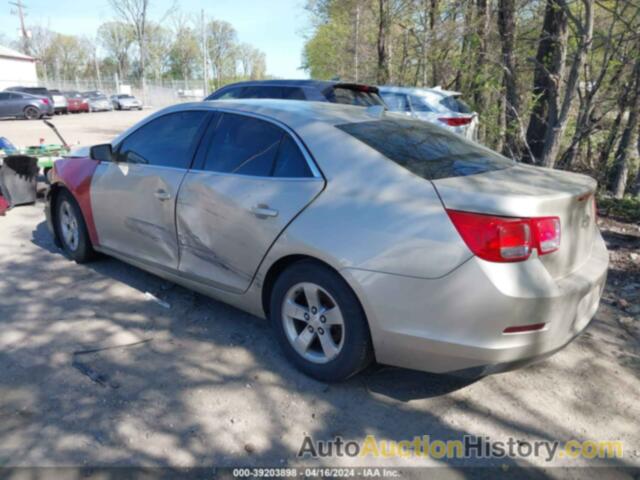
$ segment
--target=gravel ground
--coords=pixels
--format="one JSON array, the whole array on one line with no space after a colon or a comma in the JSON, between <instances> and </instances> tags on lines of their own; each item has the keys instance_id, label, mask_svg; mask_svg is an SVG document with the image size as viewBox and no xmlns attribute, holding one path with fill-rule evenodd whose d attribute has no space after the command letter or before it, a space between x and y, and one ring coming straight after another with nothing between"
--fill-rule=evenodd
<instances>
[{"instance_id":1,"label":"gravel ground","mask_svg":"<svg viewBox=\"0 0 640 480\"><path fill-rule=\"evenodd\" d=\"M588 331L554 357L528 368L472 381L379 366L336 386L316 382L296 372L281 355L266 323L228 306L189 291L113 259L103 258L86 265L73 264L55 247L46 228L41 204L13 209L0 222L0 466L84 466L115 465L140 466L332 465L459 466L471 465L604 466L640 466L640 335L637 327L640 323L640 228L600 219L612 256L611 272L602 304ZM506 442L510 436L519 441L623 440L624 458L606 460L525 458L484 460L454 460L338 457L316 460L295 458L306 434L325 441L339 435L346 439L361 440L370 433L379 439L400 440L429 434L432 440L460 439L466 433ZM129 114L116 112L83 117L99 119ZM549 470L552 476L565 470Z\"/></svg>"}]
</instances>

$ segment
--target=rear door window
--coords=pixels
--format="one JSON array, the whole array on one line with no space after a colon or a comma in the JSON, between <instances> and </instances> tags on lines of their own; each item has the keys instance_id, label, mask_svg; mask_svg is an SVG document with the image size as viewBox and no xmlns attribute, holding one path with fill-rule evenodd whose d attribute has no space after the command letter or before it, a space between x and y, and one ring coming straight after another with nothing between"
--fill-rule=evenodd
<instances>
[{"instance_id":1,"label":"rear door window","mask_svg":"<svg viewBox=\"0 0 640 480\"><path fill-rule=\"evenodd\" d=\"M270 176L273 169L280 142L284 132L276 126L268 122L251 117L225 113L217 127L211 144L207 152L204 165L205 170L223 173L232 173L259 176Z\"/></svg>"},{"instance_id":2,"label":"rear door window","mask_svg":"<svg viewBox=\"0 0 640 480\"><path fill-rule=\"evenodd\" d=\"M276 163L273 173L273 177L294 178L300 178L311 177L312 173L305 158L293 139L286 132L283 136L278 152Z\"/></svg>"},{"instance_id":3,"label":"rear door window","mask_svg":"<svg viewBox=\"0 0 640 480\"><path fill-rule=\"evenodd\" d=\"M338 128L356 138L394 162L422 178L433 180L450 177L465 176L513 167L514 162L488 149L429 123L410 119L387 119L338 125Z\"/></svg>"},{"instance_id":4,"label":"rear door window","mask_svg":"<svg viewBox=\"0 0 640 480\"><path fill-rule=\"evenodd\" d=\"M411 111L410 107L408 103L407 96L404 94L388 92L383 92L380 94L387 106L391 111L402 112L407 112Z\"/></svg>"},{"instance_id":5,"label":"rear door window","mask_svg":"<svg viewBox=\"0 0 640 480\"><path fill-rule=\"evenodd\" d=\"M411 107L413 111L418 112L432 112L437 111L429 103L427 99L423 97L415 95L410 96Z\"/></svg>"}]
</instances>

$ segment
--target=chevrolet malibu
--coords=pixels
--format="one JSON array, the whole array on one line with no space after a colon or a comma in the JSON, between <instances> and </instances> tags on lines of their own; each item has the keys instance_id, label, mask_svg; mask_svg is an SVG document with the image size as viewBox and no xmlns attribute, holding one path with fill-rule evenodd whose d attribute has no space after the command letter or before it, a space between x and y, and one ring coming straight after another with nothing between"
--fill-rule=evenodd
<instances>
[{"instance_id":1,"label":"chevrolet malibu","mask_svg":"<svg viewBox=\"0 0 640 480\"><path fill-rule=\"evenodd\" d=\"M598 306L608 267L608 254L595 221L595 181L586 176L518 164L435 125L384 112L383 108L282 100L239 100L175 105L151 115L108 144L93 146L89 158L66 158L55 163L52 186L48 194L47 218L58 243L71 259L84 263L99 251L269 320L286 357L304 373L329 382L344 379L363 369L370 361L428 371L480 375L507 370L546 357L566 345L587 327Z\"/></svg>"}]
</instances>

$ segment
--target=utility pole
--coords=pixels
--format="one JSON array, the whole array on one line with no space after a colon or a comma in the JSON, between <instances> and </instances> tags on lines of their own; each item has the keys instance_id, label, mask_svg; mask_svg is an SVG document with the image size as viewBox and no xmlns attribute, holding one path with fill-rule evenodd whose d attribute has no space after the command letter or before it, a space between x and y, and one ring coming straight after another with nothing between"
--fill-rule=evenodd
<instances>
[{"instance_id":1,"label":"utility pole","mask_svg":"<svg viewBox=\"0 0 640 480\"><path fill-rule=\"evenodd\" d=\"M29 33L26 28L24 19L25 15L24 11L27 7L23 4L22 0L17 0L7 2L17 8L17 15L19 16L21 29L21 33L23 41L23 48L25 54L30 55L29 37Z\"/></svg>"},{"instance_id":2,"label":"utility pole","mask_svg":"<svg viewBox=\"0 0 640 480\"><path fill-rule=\"evenodd\" d=\"M203 74L203 87L204 97L208 96L209 91L208 82L208 77L207 54L206 33L205 24L205 18L204 9L201 9L201 26L202 36Z\"/></svg>"}]
</instances>

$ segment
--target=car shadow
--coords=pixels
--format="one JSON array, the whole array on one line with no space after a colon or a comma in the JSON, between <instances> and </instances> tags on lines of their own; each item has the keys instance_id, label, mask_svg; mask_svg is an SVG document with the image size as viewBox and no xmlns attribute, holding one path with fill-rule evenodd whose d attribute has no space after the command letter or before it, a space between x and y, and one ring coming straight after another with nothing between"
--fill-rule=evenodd
<instances>
[{"instance_id":1,"label":"car shadow","mask_svg":"<svg viewBox=\"0 0 640 480\"><path fill-rule=\"evenodd\" d=\"M317 459L297 456L304 439L329 440L338 436L361 441L370 434L381 440L408 440L426 435L439 440L457 440L490 432L497 435L548 440L582 438L582 433L567 422L557 422L545 405L526 402L527 383L536 373L523 373L505 386L491 378L477 381L377 365L342 383L326 384L303 376L284 359L266 323L234 308L165 281L107 256L82 266L65 260L41 220L32 230L28 262L22 254L1 261L6 274L0 278L0 327L7 342L0 353L0 440L16 438L21 448L0 450L0 464L16 465L33 463L32 452L41 452L42 463L72 465L194 465L239 466L336 465L342 461L335 457ZM485 476L534 464L528 458L429 458L430 465L451 467L459 477L478 476L468 468L482 465ZM360 465L380 464L384 458L350 459ZM628 466L627 459L610 459L597 465ZM563 372L568 379L583 373L569 364ZM634 385L617 384L619 395L629 395ZM390 459L387 464L410 465L399 459ZM595 378L609 378L597 366ZM167 305L148 300L146 291ZM535 472L536 479L553 476L544 472ZM425 459L415 459L411 465L422 465ZM567 408L575 409L570 395ZM486 396L500 403L488 404Z\"/></svg>"}]
</instances>

